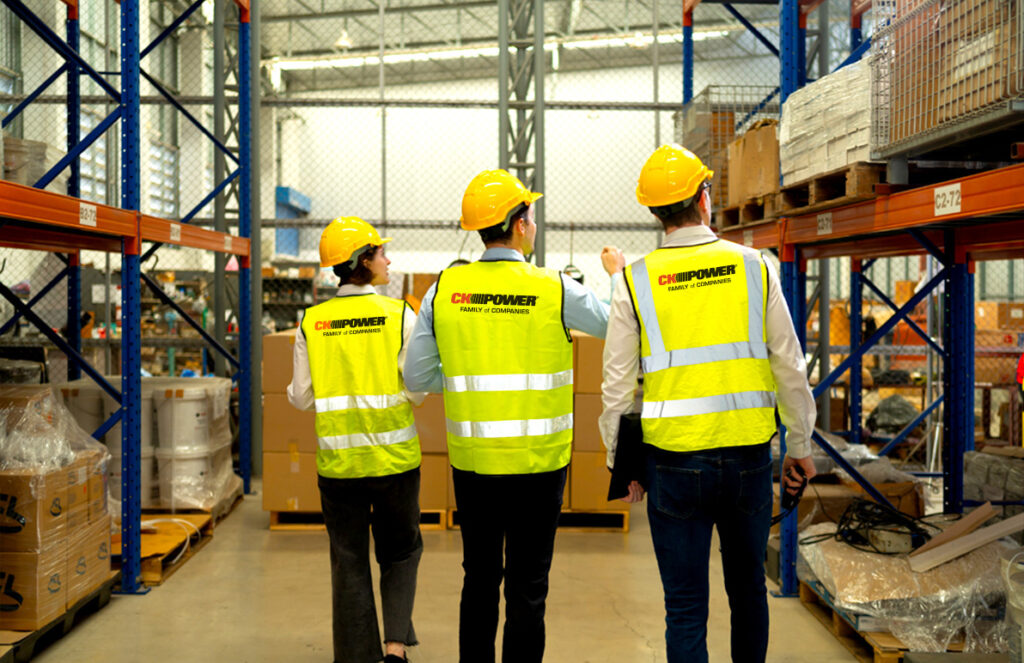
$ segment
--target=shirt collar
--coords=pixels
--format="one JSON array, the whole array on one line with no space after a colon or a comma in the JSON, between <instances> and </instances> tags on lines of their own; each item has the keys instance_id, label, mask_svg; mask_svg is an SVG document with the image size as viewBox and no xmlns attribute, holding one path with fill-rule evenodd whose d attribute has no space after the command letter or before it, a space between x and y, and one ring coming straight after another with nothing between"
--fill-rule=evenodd
<instances>
[{"instance_id":1,"label":"shirt collar","mask_svg":"<svg viewBox=\"0 0 1024 663\"><path fill-rule=\"evenodd\" d=\"M349 284L345 284L340 286L336 294L337 297L341 297L358 295L376 294L376 289L370 284L359 285Z\"/></svg>"},{"instance_id":2,"label":"shirt collar","mask_svg":"<svg viewBox=\"0 0 1024 663\"><path fill-rule=\"evenodd\" d=\"M706 225L701 224L681 227L666 235L662 243L662 248L667 248L698 245L707 243L718 239L714 232Z\"/></svg>"},{"instance_id":3,"label":"shirt collar","mask_svg":"<svg viewBox=\"0 0 1024 663\"><path fill-rule=\"evenodd\" d=\"M523 254L514 249L503 247L492 247L485 250L480 259L482 261L511 261L526 262Z\"/></svg>"}]
</instances>

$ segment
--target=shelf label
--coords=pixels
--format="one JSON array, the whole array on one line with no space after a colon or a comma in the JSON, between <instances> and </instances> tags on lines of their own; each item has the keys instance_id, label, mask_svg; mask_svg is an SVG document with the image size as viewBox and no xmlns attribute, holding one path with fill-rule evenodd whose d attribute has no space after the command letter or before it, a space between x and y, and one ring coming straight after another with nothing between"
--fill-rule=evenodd
<instances>
[{"instance_id":1,"label":"shelf label","mask_svg":"<svg viewBox=\"0 0 1024 663\"><path fill-rule=\"evenodd\" d=\"M96 227L97 225L97 206L83 202L80 203L79 220L81 226Z\"/></svg>"},{"instance_id":2,"label":"shelf label","mask_svg":"<svg viewBox=\"0 0 1024 663\"><path fill-rule=\"evenodd\" d=\"M833 231L832 223L833 219L831 212L817 214L817 235L830 235Z\"/></svg>"},{"instance_id":3,"label":"shelf label","mask_svg":"<svg viewBox=\"0 0 1024 663\"><path fill-rule=\"evenodd\" d=\"M934 217L957 213L961 212L961 184L958 183L947 186L937 187L934 190Z\"/></svg>"},{"instance_id":4,"label":"shelf label","mask_svg":"<svg viewBox=\"0 0 1024 663\"><path fill-rule=\"evenodd\" d=\"M743 244L748 247L753 247L753 239L754 239L752 230L743 230Z\"/></svg>"},{"instance_id":5,"label":"shelf label","mask_svg":"<svg viewBox=\"0 0 1024 663\"><path fill-rule=\"evenodd\" d=\"M177 223L170 223L170 242L181 242L181 225Z\"/></svg>"},{"instance_id":6,"label":"shelf label","mask_svg":"<svg viewBox=\"0 0 1024 663\"><path fill-rule=\"evenodd\" d=\"M224 239L224 249L228 252L232 252L232 235L227 235Z\"/></svg>"}]
</instances>

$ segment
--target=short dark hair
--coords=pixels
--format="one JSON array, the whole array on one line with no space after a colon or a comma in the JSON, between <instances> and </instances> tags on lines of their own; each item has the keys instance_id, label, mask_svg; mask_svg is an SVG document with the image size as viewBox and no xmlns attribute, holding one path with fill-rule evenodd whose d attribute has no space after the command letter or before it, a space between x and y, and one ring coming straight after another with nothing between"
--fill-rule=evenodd
<instances>
[{"instance_id":1,"label":"short dark hair","mask_svg":"<svg viewBox=\"0 0 1024 663\"><path fill-rule=\"evenodd\" d=\"M354 269L348 262L333 266L333 270L335 274L340 280L340 285L352 284L353 285L364 285L372 283L373 275L370 269L363 263L374 259L381 246L367 246L356 260L356 264Z\"/></svg>"},{"instance_id":2,"label":"short dark hair","mask_svg":"<svg viewBox=\"0 0 1024 663\"><path fill-rule=\"evenodd\" d=\"M698 224L702 221L698 203L705 190L710 186L706 179L693 196L685 200L665 206L649 208L662 224L664 228Z\"/></svg>"},{"instance_id":3,"label":"short dark hair","mask_svg":"<svg viewBox=\"0 0 1024 663\"><path fill-rule=\"evenodd\" d=\"M529 206L525 203L521 203L511 211L506 220L507 225L500 224L479 230L480 235L482 240L485 244L500 241L507 241L511 239L515 222L526 217Z\"/></svg>"}]
</instances>

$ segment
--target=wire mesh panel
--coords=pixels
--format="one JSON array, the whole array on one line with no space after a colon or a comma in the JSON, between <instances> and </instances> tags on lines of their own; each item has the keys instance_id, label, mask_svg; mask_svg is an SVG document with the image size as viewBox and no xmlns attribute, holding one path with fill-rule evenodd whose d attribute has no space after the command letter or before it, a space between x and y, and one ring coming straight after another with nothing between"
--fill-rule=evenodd
<instances>
[{"instance_id":1,"label":"wire mesh panel","mask_svg":"<svg viewBox=\"0 0 1024 663\"><path fill-rule=\"evenodd\" d=\"M1024 89L1024 22L1019 3L1009 0L926 0L922 2L901 2L888 4L892 22L876 33L872 45L874 123L873 128L873 147L877 150L897 149L938 130L958 125L987 112L1009 99L1020 97Z\"/></svg>"}]
</instances>

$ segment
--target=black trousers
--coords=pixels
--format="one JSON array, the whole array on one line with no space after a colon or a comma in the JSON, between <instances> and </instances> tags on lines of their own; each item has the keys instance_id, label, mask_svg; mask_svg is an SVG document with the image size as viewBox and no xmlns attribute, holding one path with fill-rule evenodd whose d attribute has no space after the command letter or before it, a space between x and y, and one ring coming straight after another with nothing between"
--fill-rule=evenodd
<instances>
[{"instance_id":1,"label":"black trousers","mask_svg":"<svg viewBox=\"0 0 1024 663\"><path fill-rule=\"evenodd\" d=\"M459 646L461 663L494 663L496 635L499 611L499 591L503 577L506 608L502 654L503 663L541 663L545 645L545 607L554 542L567 472L564 468L553 472L524 475L481 475L455 469L453 475L463 543L464 582L460 607Z\"/></svg>"},{"instance_id":2,"label":"black trousers","mask_svg":"<svg viewBox=\"0 0 1024 663\"><path fill-rule=\"evenodd\" d=\"M392 476L345 479L318 477L324 518L330 541L332 600L333 648L335 663L375 663L384 659L373 590L369 558L369 536L372 529L375 556L380 569L380 587L385 641L414 645L418 642L411 622L418 568L423 546L419 525L419 504L420 469Z\"/></svg>"}]
</instances>

